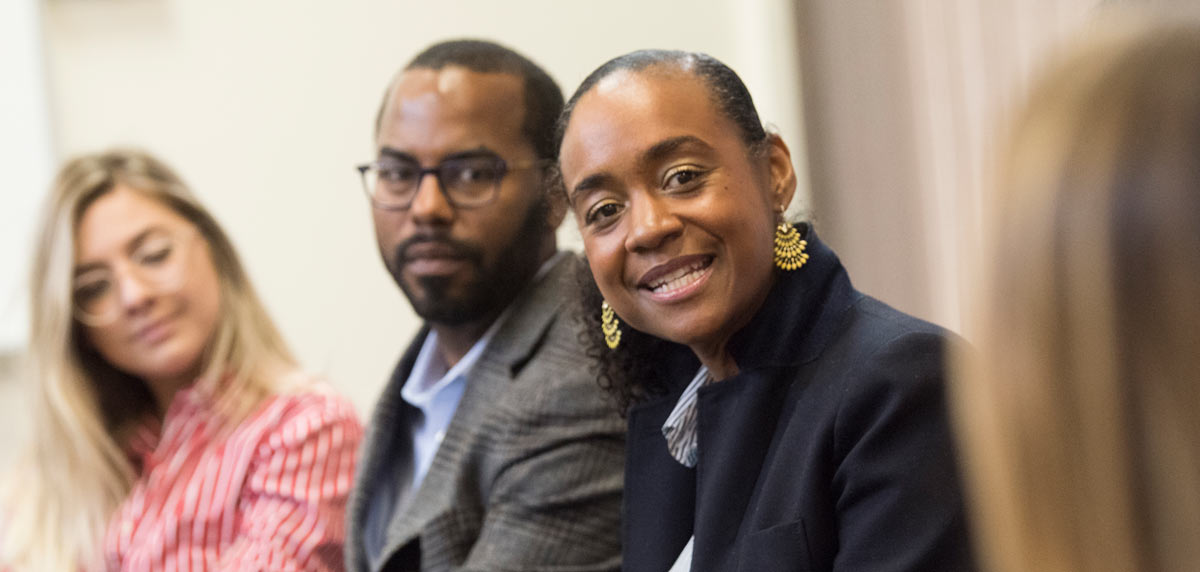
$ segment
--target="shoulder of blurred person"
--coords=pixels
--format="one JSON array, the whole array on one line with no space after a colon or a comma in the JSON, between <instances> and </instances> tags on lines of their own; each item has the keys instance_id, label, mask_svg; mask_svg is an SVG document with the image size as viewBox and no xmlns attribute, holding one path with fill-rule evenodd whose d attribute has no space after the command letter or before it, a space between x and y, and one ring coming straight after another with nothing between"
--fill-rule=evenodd
<instances>
[{"instance_id":1,"label":"shoulder of blurred person","mask_svg":"<svg viewBox=\"0 0 1200 572\"><path fill-rule=\"evenodd\" d=\"M1200 463L1200 353L1200 94L1200 21L1169 9L1156 16L1127 6L1094 25L1045 70L1009 126L985 223L985 238L967 322L978 350L962 357L955 390L956 420L962 439L979 548L991 569L1007 572L1030 570L1193 570L1200 559L1200 503L1197 485Z\"/></svg>"}]
</instances>

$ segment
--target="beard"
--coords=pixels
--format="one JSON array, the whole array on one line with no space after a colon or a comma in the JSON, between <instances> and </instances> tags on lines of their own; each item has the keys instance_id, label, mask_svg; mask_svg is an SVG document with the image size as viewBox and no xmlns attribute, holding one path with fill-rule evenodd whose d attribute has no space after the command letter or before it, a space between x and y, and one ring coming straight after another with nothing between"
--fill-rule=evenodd
<instances>
[{"instance_id":1,"label":"beard","mask_svg":"<svg viewBox=\"0 0 1200 572\"><path fill-rule=\"evenodd\" d=\"M501 250L491 265L485 263L484 249L478 244L433 234L416 235L400 243L396 248L388 269L418 315L426 321L440 325L455 326L477 321L498 314L526 288L540 265L540 250L547 231L545 222L549 207L548 200L540 199L528 209L512 241ZM409 260L407 254L410 247L423 243L435 243L452 251L454 256L465 262L470 270L464 284L459 276L424 276L408 279L402 273Z\"/></svg>"}]
</instances>

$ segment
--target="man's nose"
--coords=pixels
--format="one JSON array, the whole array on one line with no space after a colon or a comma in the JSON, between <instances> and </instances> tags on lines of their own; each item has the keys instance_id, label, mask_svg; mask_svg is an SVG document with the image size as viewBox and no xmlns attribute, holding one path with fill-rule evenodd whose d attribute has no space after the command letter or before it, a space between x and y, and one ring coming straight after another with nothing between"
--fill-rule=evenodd
<instances>
[{"instance_id":1,"label":"man's nose","mask_svg":"<svg viewBox=\"0 0 1200 572\"><path fill-rule=\"evenodd\" d=\"M455 212L454 206L450 203L443 189L438 175L434 172L424 172L417 183L417 189L410 207L410 215L414 221L427 224L445 223L453 219Z\"/></svg>"}]
</instances>

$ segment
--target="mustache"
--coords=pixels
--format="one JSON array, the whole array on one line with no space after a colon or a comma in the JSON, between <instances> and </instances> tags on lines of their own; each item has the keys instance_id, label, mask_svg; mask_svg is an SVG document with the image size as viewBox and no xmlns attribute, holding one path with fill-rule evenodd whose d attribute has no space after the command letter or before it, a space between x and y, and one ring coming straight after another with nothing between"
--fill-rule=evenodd
<instances>
[{"instance_id":1,"label":"mustache","mask_svg":"<svg viewBox=\"0 0 1200 572\"><path fill-rule=\"evenodd\" d=\"M442 236L432 235L415 235L406 239L396 246L394 253L394 264L399 268L405 265L414 258L413 250L418 247L435 247L440 255L457 258L461 258L476 262L481 262L483 257L482 249L475 244Z\"/></svg>"}]
</instances>

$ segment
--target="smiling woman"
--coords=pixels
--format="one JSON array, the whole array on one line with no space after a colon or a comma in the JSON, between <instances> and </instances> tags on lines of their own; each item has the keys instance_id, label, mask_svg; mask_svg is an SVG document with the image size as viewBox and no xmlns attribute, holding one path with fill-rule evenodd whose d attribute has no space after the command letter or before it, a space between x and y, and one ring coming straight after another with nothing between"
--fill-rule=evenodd
<instances>
[{"instance_id":1,"label":"smiling woman","mask_svg":"<svg viewBox=\"0 0 1200 572\"><path fill-rule=\"evenodd\" d=\"M704 54L644 50L616 58L594 71L572 96L560 125L561 179L581 231L598 300L588 310L599 321L591 344L611 362L606 381L623 401L636 403L630 412L622 560L626 570L971 570L972 564L943 396L944 352L952 334L903 314L853 289L841 264L809 224L790 225L782 216L798 183L783 139L764 131L748 91L732 69Z\"/></svg>"},{"instance_id":2,"label":"smiling woman","mask_svg":"<svg viewBox=\"0 0 1200 572\"><path fill-rule=\"evenodd\" d=\"M46 209L32 276L33 308L29 383L33 384L34 442L0 508L0 569L51 571L118 569L159 570L186 564L193 569L340 570L343 512L361 429L349 404L300 371L257 297L227 236L168 166L141 152L113 151L73 159L61 169Z\"/></svg>"}]
</instances>

